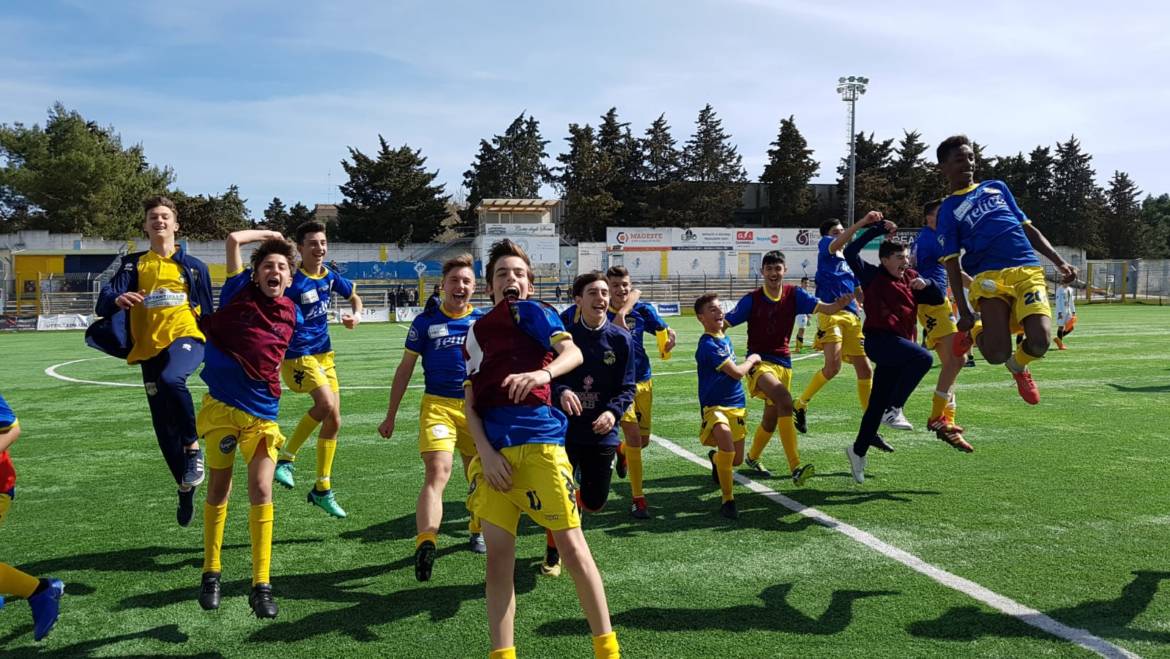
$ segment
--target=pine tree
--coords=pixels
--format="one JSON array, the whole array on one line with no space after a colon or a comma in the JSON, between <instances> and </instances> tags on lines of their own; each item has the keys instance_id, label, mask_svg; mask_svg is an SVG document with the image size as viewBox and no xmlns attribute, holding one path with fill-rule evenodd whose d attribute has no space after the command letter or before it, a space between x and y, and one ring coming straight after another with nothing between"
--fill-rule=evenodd
<instances>
[{"instance_id":1,"label":"pine tree","mask_svg":"<svg viewBox=\"0 0 1170 659\"><path fill-rule=\"evenodd\" d=\"M1106 191L1108 213L1102 231L1105 244L1108 246L1110 258L1132 259L1144 256L1149 252L1142 219L1142 209L1139 200L1141 192L1126 172L1115 171Z\"/></svg>"},{"instance_id":2,"label":"pine tree","mask_svg":"<svg viewBox=\"0 0 1170 659\"><path fill-rule=\"evenodd\" d=\"M1156 197L1152 196L1147 196L1142 205L1142 222L1144 226L1147 246L1146 253L1148 258L1165 258L1170 255L1170 194L1163 194Z\"/></svg>"},{"instance_id":3,"label":"pine tree","mask_svg":"<svg viewBox=\"0 0 1170 659\"><path fill-rule=\"evenodd\" d=\"M503 135L495 135L491 141L481 140L480 149L470 169L464 172L464 187L468 190L467 207L459 213L463 221L461 229L466 233L474 233L476 226L477 208L481 200L495 198L537 198L542 184L552 181L552 175L544 161L547 157L546 147L549 142L541 137L538 121L522 112L509 126Z\"/></svg>"},{"instance_id":4,"label":"pine tree","mask_svg":"<svg viewBox=\"0 0 1170 659\"><path fill-rule=\"evenodd\" d=\"M601 150L593 128L587 124L583 127L573 122L569 127L568 150L556 158L563 165L558 168L557 184L561 189L566 205L562 226L564 234L580 241L603 240L606 226L612 225L619 204L606 187L609 176L609 164Z\"/></svg>"},{"instance_id":5,"label":"pine tree","mask_svg":"<svg viewBox=\"0 0 1170 659\"><path fill-rule=\"evenodd\" d=\"M643 176L645 180L643 199L643 221L650 226L680 226L686 222L685 205L685 185L682 161L683 155L679 149L664 115L660 115L645 132L641 142L641 152L643 156Z\"/></svg>"},{"instance_id":6,"label":"pine tree","mask_svg":"<svg viewBox=\"0 0 1170 659\"><path fill-rule=\"evenodd\" d=\"M337 239L355 242L393 242L400 244L429 241L438 231L440 222L447 216L446 203L449 197L444 194L444 185L432 185L438 172L427 172L421 151L405 145L393 150L380 134L377 157L371 158L354 147L348 147L352 162L343 160L341 164L350 179L339 187L345 198L338 208L339 222Z\"/></svg>"},{"instance_id":7,"label":"pine tree","mask_svg":"<svg viewBox=\"0 0 1170 659\"><path fill-rule=\"evenodd\" d=\"M890 163L890 174L893 185L893 197L891 205L892 219L901 226L915 227L923 225L922 206L931 199L936 199L941 196L936 173L926 161L925 157L928 147L921 139L921 134L916 131L903 131L904 135L894 152L898 156Z\"/></svg>"},{"instance_id":8,"label":"pine tree","mask_svg":"<svg viewBox=\"0 0 1170 659\"><path fill-rule=\"evenodd\" d=\"M892 212L895 193L890 177L893 154L893 139L881 141L875 140L872 132L868 137L863 132L856 135L855 142L856 173L855 206L853 213L860 216L871 210L877 210L887 214ZM838 195L841 202L840 214L846 222L852 222L858 218L848 216L850 210L845 208L848 198L849 172L849 159L846 155L837 168L838 176Z\"/></svg>"},{"instance_id":9,"label":"pine tree","mask_svg":"<svg viewBox=\"0 0 1170 659\"><path fill-rule=\"evenodd\" d=\"M688 183L686 225L732 226L734 220L734 211L740 206L746 174L742 166L742 159L730 137L724 130L712 106L708 103L699 113L694 134L687 142L683 151L683 169Z\"/></svg>"},{"instance_id":10,"label":"pine tree","mask_svg":"<svg viewBox=\"0 0 1170 659\"><path fill-rule=\"evenodd\" d=\"M1043 231L1054 245L1070 245L1084 248L1091 254L1104 256L1106 249L1100 241L1100 226L1102 205L1090 203L1099 189L1094 180L1095 172L1091 166L1091 156L1081 150L1080 142L1073 135L1068 141L1056 146L1056 156L1053 167L1053 192L1051 204L1051 215Z\"/></svg>"},{"instance_id":11,"label":"pine tree","mask_svg":"<svg viewBox=\"0 0 1170 659\"><path fill-rule=\"evenodd\" d=\"M246 204L246 200L240 197L238 187L232 184L223 195L203 195L191 196L179 191L172 191L169 195L176 205L181 237L193 240L223 240L230 232L253 227Z\"/></svg>"},{"instance_id":12,"label":"pine tree","mask_svg":"<svg viewBox=\"0 0 1170 659\"><path fill-rule=\"evenodd\" d=\"M819 163L812 158L813 150L808 148L807 142L795 125L793 115L781 121L778 135L768 152L768 162L760 178L760 182L768 184L769 208L764 220L768 225L798 227L805 223L813 206L814 199L809 183L819 170Z\"/></svg>"},{"instance_id":13,"label":"pine tree","mask_svg":"<svg viewBox=\"0 0 1170 659\"><path fill-rule=\"evenodd\" d=\"M616 203L616 223L626 226L635 226L641 224L644 203L641 189L644 178L643 156L640 142L631 134L628 123L619 121L616 108L612 108L602 117L602 121L597 130L597 143L600 159L600 174L605 180L605 189Z\"/></svg>"},{"instance_id":14,"label":"pine tree","mask_svg":"<svg viewBox=\"0 0 1170 659\"><path fill-rule=\"evenodd\" d=\"M285 232L288 224L289 213L281 199L275 196L263 213L264 219L264 225L270 230Z\"/></svg>"}]
</instances>

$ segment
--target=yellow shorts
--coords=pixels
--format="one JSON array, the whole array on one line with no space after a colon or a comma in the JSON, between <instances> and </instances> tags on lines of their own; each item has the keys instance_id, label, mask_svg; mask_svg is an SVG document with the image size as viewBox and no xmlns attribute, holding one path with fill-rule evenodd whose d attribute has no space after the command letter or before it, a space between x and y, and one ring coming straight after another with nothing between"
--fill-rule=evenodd
<instances>
[{"instance_id":1,"label":"yellow shorts","mask_svg":"<svg viewBox=\"0 0 1170 659\"><path fill-rule=\"evenodd\" d=\"M861 320L856 314L846 311L840 311L834 314L827 314L819 313L815 314L818 328L813 346L815 350L823 350L824 344L842 343L842 356L848 358L865 356Z\"/></svg>"},{"instance_id":2,"label":"yellow shorts","mask_svg":"<svg viewBox=\"0 0 1170 659\"><path fill-rule=\"evenodd\" d=\"M476 452L474 441L468 429L464 408L464 401L460 399L424 394L421 402L419 420L419 453L438 451L453 453L457 448L461 454L467 456L475 456Z\"/></svg>"},{"instance_id":3,"label":"yellow shorts","mask_svg":"<svg viewBox=\"0 0 1170 659\"><path fill-rule=\"evenodd\" d=\"M936 305L929 305L921 304L917 306L917 321L926 332L926 340L927 348L933 350L940 339L957 332L956 320L953 314L951 305L947 303Z\"/></svg>"},{"instance_id":4,"label":"yellow shorts","mask_svg":"<svg viewBox=\"0 0 1170 659\"><path fill-rule=\"evenodd\" d=\"M11 505L12 499L7 493L0 493L0 524L1 526L4 522Z\"/></svg>"},{"instance_id":5,"label":"yellow shorts","mask_svg":"<svg viewBox=\"0 0 1170 659\"><path fill-rule=\"evenodd\" d=\"M276 421L260 418L221 402L205 393L200 411L196 420L197 432L204 445L207 466L212 469L232 468L237 448L241 450L246 464L250 463L256 451L262 446L270 459L277 461L278 451L285 441Z\"/></svg>"},{"instance_id":6,"label":"yellow shorts","mask_svg":"<svg viewBox=\"0 0 1170 659\"><path fill-rule=\"evenodd\" d=\"M645 438L651 435L653 391L653 380L648 380L636 383L636 390L634 402L624 413L621 422L626 423L637 423L641 436Z\"/></svg>"},{"instance_id":7,"label":"yellow shorts","mask_svg":"<svg viewBox=\"0 0 1170 659\"><path fill-rule=\"evenodd\" d=\"M334 393L340 391L334 363L334 352L303 356L292 359L287 359L282 362L281 373L284 384L292 391L298 393L308 393L327 384Z\"/></svg>"},{"instance_id":8,"label":"yellow shorts","mask_svg":"<svg viewBox=\"0 0 1170 659\"><path fill-rule=\"evenodd\" d=\"M1052 314L1047 295L1047 287L1043 268L1039 266L1018 266L980 273L974 277L969 290L969 297L971 305L976 311L980 311L980 299L1002 299L1009 305L1011 312L1009 331L1017 334L1022 328L1022 320L1028 316L1040 314L1051 318Z\"/></svg>"},{"instance_id":9,"label":"yellow shorts","mask_svg":"<svg viewBox=\"0 0 1170 659\"><path fill-rule=\"evenodd\" d=\"M753 397L770 402L770 400L759 386L759 380L766 374L773 374L785 388L791 390L792 370L781 365L770 362L762 361L749 371L748 378L748 390Z\"/></svg>"},{"instance_id":10,"label":"yellow shorts","mask_svg":"<svg viewBox=\"0 0 1170 659\"><path fill-rule=\"evenodd\" d=\"M580 519L574 496L576 485L572 477L573 470L563 446L552 444L528 444L504 448L501 453L512 467L512 487L507 493L493 489L485 478L481 461L477 455L470 464L467 509L481 520L489 522L515 535L520 514L524 513L539 524L552 531L559 531L580 527Z\"/></svg>"},{"instance_id":11,"label":"yellow shorts","mask_svg":"<svg viewBox=\"0 0 1170 659\"><path fill-rule=\"evenodd\" d=\"M746 436L746 409L717 406L703 407L702 414L702 423L700 431L700 441L705 446L716 447L716 442L712 434L715 426L719 424L726 424L730 429L733 441L743 441Z\"/></svg>"}]
</instances>

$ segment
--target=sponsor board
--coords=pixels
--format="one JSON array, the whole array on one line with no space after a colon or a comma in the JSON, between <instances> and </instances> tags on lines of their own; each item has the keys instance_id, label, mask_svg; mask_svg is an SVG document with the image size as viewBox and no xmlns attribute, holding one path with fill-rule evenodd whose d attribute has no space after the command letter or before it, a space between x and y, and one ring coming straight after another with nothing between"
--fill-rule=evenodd
<instances>
[{"instance_id":1,"label":"sponsor board","mask_svg":"<svg viewBox=\"0 0 1170 659\"><path fill-rule=\"evenodd\" d=\"M676 316L681 315L681 306L679 302L663 303L659 303L651 302L650 304L656 309L660 316Z\"/></svg>"},{"instance_id":2,"label":"sponsor board","mask_svg":"<svg viewBox=\"0 0 1170 659\"><path fill-rule=\"evenodd\" d=\"M36 328L38 331L47 330L75 330L79 329L84 330L97 318L93 315L71 314L43 314L37 316L36 323Z\"/></svg>"}]
</instances>

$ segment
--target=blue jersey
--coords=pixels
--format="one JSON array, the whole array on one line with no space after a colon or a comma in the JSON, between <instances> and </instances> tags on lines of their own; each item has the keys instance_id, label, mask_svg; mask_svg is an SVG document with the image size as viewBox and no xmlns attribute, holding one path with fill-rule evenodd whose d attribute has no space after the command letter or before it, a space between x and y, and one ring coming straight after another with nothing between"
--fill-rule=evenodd
<instances>
[{"instance_id":1,"label":"blue jersey","mask_svg":"<svg viewBox=\"0 0 1170 659\"><path fill-rule=\"evenodd\" d=\"M650 361L643 344L644 337L647 332L652 336L660 331L664 331L669 327L652 305L639 301L634 306L630 313L626 317L626 323L633 340L635 355L635 373L637 382L644 382L650 380L652 376ZM617 310L611 307L607 315L612 320Z\"/></svg>"},{"instance_id":2,"label":"blue jersey","mask_svg":"<svg viewBox=\"0 0 1170 659\"><path fill-rule=\"evenodd\" d=\"M600 328L592 329L580 319L566 324L575 344L583 353L583 364L555 381L553 403L559 407L561 393L565 390L572 390L581 401L582 413L578 416L570 416L566 442L581 445L617 446L620 442L618 435L619 422L628 407L633 403L636 390L633 340L631 334L607 320ZM606 411L612 412L615 422L613 428L606 435L599 435L592 430L592 423Z\"/></svg>"},{"instance_id":3,"label":"blue jersey","mask_svg":"<svg viewBox=\"0 0 1170 659\"><path fill-rule=\"evenodd\" d=\"M463 353L463 348L469 329L474 322L484 314L482 310L469 307L462 316L450 316L440 305L415 317L408 331L405 343L406 350L421 356L424 370L425 392L432 395L458 399L464 399L463 383L466 379L466 363Z\"/></svg>"},{"instance_id":4,"label":"blue jersey","mask_svg":"<svg viewBox=\"0 0 1170 659\"><path fill-rule=\"evenodd\" d=\"M323 275L310 275L300 268L294 274L292 283L286 290L285 295L293 300L303 318L303 322L298 325L285 356L290 359L326 353L332 351L328 327L329 304L332 292L337 292L340 297L347 299L353 295L354 286L351 281L326 268Z\"/></svg>"},{"instance_id":5,"label":"blue jersey","mask_svg":"<svg viewBox=\"0 0 1170 659\"><path fill-rule=\"evenodd\" d=\"M943 201L938 211L938 233L942 239L943 261L959 257L962 251L961 268L973 277L984 272L1019 266L1037 266L1041 264L1023 228L1030 221L1017 205L1008 187L1001 181L992 180L983 182L953 193Z\"/></svg>"},{"instance_id":6,"label":"blue jersey","mask_svg":"<svg viewBox=\"0 0 1170 659\"><path fill-rule=\"evenodd\" d=\"M6 429L16 423L16 417L13 411L1 394L0 397L0 430Z\"/></svg>"},{"instance_id":7,"label":"blue jersey","mask_svg":"<svg viewBox=\"0 0 1170 659\"><path fill-rule=\"evenodd\" d=\"M940 259L944 255L941 236L933 229L925 225L920 231L911 249L914 258L915 268L921 277L935 283L944 293L948 285L946 270Z\"/></svg>"},{"instance_id":8,"label":"blue jersey","mask_svg":"<svg viewBox=\"0 0 1170 659\"><path fill-rule=\"evenodd\" d=\"M699 340L695 355L698 373L698 394L701 407L720 406L734 408L746 407L746 398L740 381L725 374L721 369L726 362L735 363L734 349L729 337L723 334L714 335L705 332Z\"/></svg>"},{"instance_id":9,"label":"blue jersey","mask_svg":"<svg viewBox=\"0 0 1170 659\"><path fill-rule=\"evenodd\" d=\"M828 249L833 240L833 236L823 236L818 245L817 269L815 274L816 296L822 303L831 304L843 295L848 294L852 295L858 287L858 283L854 274L843 256L831 253ZM858 314L857 302L852 300L845 310Z\"/></svg>"}]
</instances>

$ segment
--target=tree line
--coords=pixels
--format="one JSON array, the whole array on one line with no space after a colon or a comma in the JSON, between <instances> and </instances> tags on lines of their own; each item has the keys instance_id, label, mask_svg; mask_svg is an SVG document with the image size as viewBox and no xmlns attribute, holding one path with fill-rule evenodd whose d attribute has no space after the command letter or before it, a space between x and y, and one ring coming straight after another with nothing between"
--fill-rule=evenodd
<instances>
[{"instance_id":1,"label":"tree line","mask_svg":"<svg viewBox=\"0 0 1170 659\"><path fill-rule=\"evenodd\" d=\"M489 198L536 198L550 185L565 202L562 232L570 240L603 240L606 226L735 226L747 177L739 150L710 103L699 111L689 136L680 144L664 114L637 131L611 107L595 124L569 123L564 151L551 160L537 118L522 112L501 133L482 140L463 180L467 203L455 213L450 197L419 149L393 145L379 134L377 151L369 154L351 146L341 164L347 176L331 236L342 241L409 243L474 234L477 204ZM230 231L258 224L287 233L314 215L308 206L273 198L261 218L252 218L236 185L219 194L189 194L175 187L174 170L148 163L141 145L124 146L118 133L58 104L50 110L45 125L0 124L0 231L34 228L119 239L140 235L142 198L164 192L176 200L184 234L191 239L217 239ZM1021 206L1054 243L1084 248L1091 258L1156 258L1170 255L1170 194L1144 196L1127 172L1115 171L1105 186L1098 185L1091 157L1073 135L1067 141L1006 156L990 155L976 143L976 180L1005 180ZM921 226L921 205L946 193L931 150L917 131L903 131L901 138L879 139L863 132L856 134L856 197L858 210L879 209L906 226ZM843 217L848 181L847 157L837 162L838 201L818 200L809 185L821 168L791 115L781 120L759 182L766 184L768 202L758 216L766 227L813 226L828 217Z\"/></svg>"}]
</instances>

